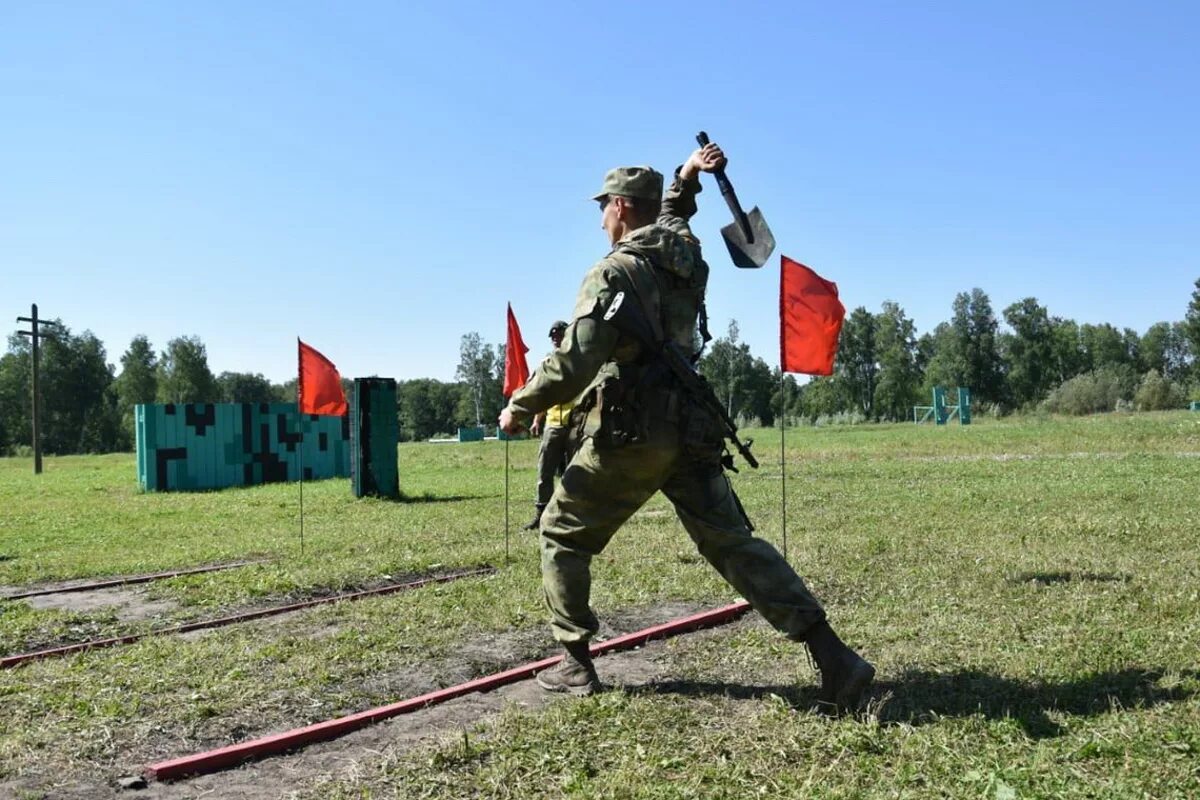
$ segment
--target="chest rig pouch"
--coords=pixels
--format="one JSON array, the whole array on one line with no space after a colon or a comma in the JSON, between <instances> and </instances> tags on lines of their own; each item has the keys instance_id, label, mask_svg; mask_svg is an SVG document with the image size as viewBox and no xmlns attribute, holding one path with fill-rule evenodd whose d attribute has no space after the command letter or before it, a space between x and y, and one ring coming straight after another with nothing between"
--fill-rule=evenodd
<instances>
[{"instance_id":1,"label":"chest rig pouch","mask_svg":"<svg viewBox=\"0 0 1200 800\"><path fill-rule=\"evenodd\" d=\"M607 372L587 398L580 434L592 436L598 447L618 447L647 441L652 423L678 424L682 448L689 458L719 463L723 447L721 424L699 404L695 404L674 378L662 357L662 349L670 327L680 327L680 321L672 319L665 302L668 296L672 298L674 314L694 326L699 311L701 332L705 340L709 339L702 300L682 303L673 299L689 289L702 296L692 285L692 278L668 274L638 253L616 252L611 263L625 276L629 292L619 290L602 317L638 345L637 356L629 360L610 362L601 372Z\"/></svg>"},{"instance_id":2,"label":"chest rig pouch","mask_svg":"<svg viewBox=\"0 0 1200 800\"><path fill-rule=\"evenodd\" d=\"M589 412L586 433L592 436L598 446L604 448L615 448L647 441L650 422L647 404L639 383L630 373L629 364L621 371L626 374L605 377L593 392L594 408Z\"/></svg>"}]
</instances>

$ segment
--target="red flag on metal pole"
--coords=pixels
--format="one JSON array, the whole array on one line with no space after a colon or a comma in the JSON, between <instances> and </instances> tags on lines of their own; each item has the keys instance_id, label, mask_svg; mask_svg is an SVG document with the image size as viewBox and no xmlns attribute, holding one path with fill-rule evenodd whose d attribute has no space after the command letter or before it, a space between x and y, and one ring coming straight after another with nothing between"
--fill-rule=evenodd
<instances>
[{"instance_id":1,"label":"red flag on metal pole","mask_svg":"<svg viewBox=\"0 0 1200 800\"><path fill-rule=\"evenodd\" d=\"M298 404L300 413L341 416L347 413L348 405L341 383L341 377L333 363L316 350L298 339L299 356Z\"/></svg>"},{"instance_id":2,"label":"red flag on metal pole","mask_svg":"<svg viewBox=\"0 0 1200 800\"><path fill-rule=\"evenodd\" d=\"M818 375L831 375L845 310L838 297L837 284L824 279L808 267L785 256L781 256L780 303L780 365L782 371Z\"/></svg>"},{"instance_id":3,"label":"red flag on metal pole","mask_svg":"<svg viewBox=\"0 0 1200 800\"><path fill-rule=\"evenodd\" d=\"M523 341L519 327L509 302L507 313L507 336L505 356L505 367L504 382L502 392L505 397L509 397L528 380L529 371L525 355L529 349Z\"/></svg>"}]
</instances>

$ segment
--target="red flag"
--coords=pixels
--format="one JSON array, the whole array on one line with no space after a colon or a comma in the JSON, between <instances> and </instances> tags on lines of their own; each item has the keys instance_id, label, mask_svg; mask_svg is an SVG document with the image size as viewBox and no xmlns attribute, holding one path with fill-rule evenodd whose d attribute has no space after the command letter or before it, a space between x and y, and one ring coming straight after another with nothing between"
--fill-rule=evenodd
<instances>
[{"instance_id":1,"label":"red flag","mask_svg":"<svg viewBox=\"0 0 1200 800\"><path fill-rule=\"evenodd\" d=\"M341 382L341 377L333 363L316 350L298 339L299 356L298 404L300 413L342 416L347 413L348 406Z\"/></svg>"},{"instance_id":2,"label":"red flag","mask_svg":"<svg viewBox=\"0 0 1200 800\"><path fill-rule=\"evenodd\" d=\"M529 372L525 354L529 351L522 338L519 327L509 302L507 314L507 336L505 358L505 372L502 393L506 398L510 396L528 380Z\"/></svg>"},{"instance_id":3,"label":"red flag","mask_svg":"<svg viewBox=\"0 0 1200 800\"><path fill-rule=\"evenodd\" d=\"M831 375L839 337L845 313L844 307L838 298L837 285L822 278L808 267L781 255L780 306L780 362L782 371L819 375Z\"/></svg>"}]
</instances>

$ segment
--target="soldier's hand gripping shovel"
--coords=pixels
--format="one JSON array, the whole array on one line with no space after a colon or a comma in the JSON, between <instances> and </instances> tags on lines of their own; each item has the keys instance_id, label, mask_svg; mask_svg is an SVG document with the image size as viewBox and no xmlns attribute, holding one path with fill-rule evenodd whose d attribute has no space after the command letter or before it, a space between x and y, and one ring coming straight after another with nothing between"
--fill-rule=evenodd
<instances>
[{"instance_id":1,"label":"soldier's hand gripping shovel","mask_svg":"<svg viewBox=\"0 0 1200 800\"><path fill-rule=\"evenodd\" d=\"M748 214L743 211L733 188L722 169L713 173L719 188L734 218L734 222L722 228L721 232L735 266L742 268L758 268L763 266L775 248L775 240L760 211L755 205ZM702 131L697 136L697 140L702 147L710 143L706 133Z\"/></svg>"}]
</instances>

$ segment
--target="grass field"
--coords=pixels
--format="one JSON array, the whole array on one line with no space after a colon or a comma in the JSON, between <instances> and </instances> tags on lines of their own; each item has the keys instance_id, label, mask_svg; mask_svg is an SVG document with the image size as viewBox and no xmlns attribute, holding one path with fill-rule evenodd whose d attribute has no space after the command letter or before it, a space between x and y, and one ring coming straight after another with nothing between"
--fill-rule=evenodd
<instances>
[{"instance_id":1,"label":"grass field","mask_svg":"<svg viewBox=\"0 0 1200 800\"><path fill-rule=\"evenodd\" d=\"M752 797L1200 798L1200 413L1177 412L1068 419L981 420L971 427L894 425L790 430L786 439L789 557L825 604L842 635L878 665L879 688L866 714L833 720L811 712L815 677L803 652L755 619L661 646L672 680L625 686L592 698L502 711L421 748L384 746L357 759L355 769L262 788L262 797ZM198 494L142 494L131 455L50 458L37 478L28 459L0 459L0 585L10 587L264 557L266 564L158 582L131 593L152 612L34 607L23 601L0 601L0 655L226 614L410 576L488 563L501 567L497 575L318 609L198 635L164 637L0 671L0 797L99 797L147 763L358 711L554 652L544 623L535 538L516 530L531 511L536 443L511 443L512 559L504 555L504 443L400 446L402 503L352 499L346 480L305 485L305 549L300 552L295 484ZM657 497L622 530L594 565L594 607L615 626L669 604L720 606L735 596L694 552L664 500ZM780 543L779 431L752 431L763 468L732 476L759 534Z\"/></svg>"}]
</instances>

